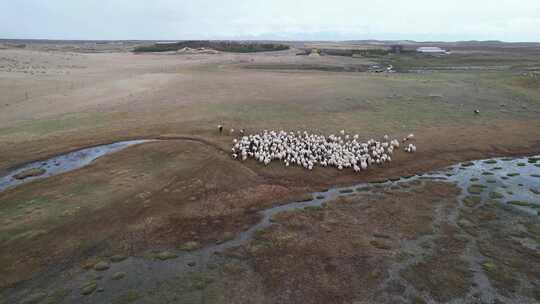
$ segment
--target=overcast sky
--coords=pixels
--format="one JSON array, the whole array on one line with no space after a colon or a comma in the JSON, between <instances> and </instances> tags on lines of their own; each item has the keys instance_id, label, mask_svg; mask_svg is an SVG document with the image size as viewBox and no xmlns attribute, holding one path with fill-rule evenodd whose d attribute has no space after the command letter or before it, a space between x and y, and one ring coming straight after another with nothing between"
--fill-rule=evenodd
<instances>
[{"instance_id":1,"label":"overcast sky","mask_svg":"<svg viewBox=\"0 0 540 304\"><path fill-rule=\"evenodd\" d=\"M516 41L540 41L540 0L339 0L110 0L0 0L0 38L85 39L270 39L305 40L396 39L424 40L493 40Z\"/></svg>"}]
</instances>

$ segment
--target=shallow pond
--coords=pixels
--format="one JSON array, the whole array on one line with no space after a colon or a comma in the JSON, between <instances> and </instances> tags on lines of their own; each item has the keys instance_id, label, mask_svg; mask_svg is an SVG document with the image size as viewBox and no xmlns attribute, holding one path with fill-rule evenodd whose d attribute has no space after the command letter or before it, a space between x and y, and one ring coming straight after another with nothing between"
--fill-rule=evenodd
<instances>
[{"instance_id":1,"label":"shallow pond","mask_svg":"<svg viewBox=\"0 0 540 304\"><path fill-rule=\"evenodd\" d=\"M154 140L133 140L131 141L124 141L87 148L56 156L52 158L42 161L35 161L19 167L0 177L0 192L10 188L14 187L36 180L42 179L75 170L85 166L102 156L117 152L131 146L148 142Z\"/></svg>"}]
</instances>

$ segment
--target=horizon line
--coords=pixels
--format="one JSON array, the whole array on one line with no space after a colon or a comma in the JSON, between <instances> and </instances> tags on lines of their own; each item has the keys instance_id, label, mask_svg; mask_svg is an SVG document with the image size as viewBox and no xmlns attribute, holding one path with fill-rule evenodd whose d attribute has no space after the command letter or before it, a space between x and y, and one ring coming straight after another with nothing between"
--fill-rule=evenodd
<instances>
[{"instance_id":1,"label":"horizon line","mask_svg":"<svg viewBox=\"0 0 540 304\"><path fill-rule=\"evenodd\" d=\"M421 41L409 39L347 39L343 40L335 39L337 40L329 39L308 39L304 40L300 39L262 39L248 38L244 39L240 38L222 39L145 39L69 39L47 38L4 38L0 37L0 41L54 41L77 42L154 42L158 41L169 42L198 41L263 41L286 42L398 42L429 43L464 43L468 42L485 43L521 44L526 43L540 43L540 41L519 41L489 40L427 40Z\"/></svg>"}]
</instances>

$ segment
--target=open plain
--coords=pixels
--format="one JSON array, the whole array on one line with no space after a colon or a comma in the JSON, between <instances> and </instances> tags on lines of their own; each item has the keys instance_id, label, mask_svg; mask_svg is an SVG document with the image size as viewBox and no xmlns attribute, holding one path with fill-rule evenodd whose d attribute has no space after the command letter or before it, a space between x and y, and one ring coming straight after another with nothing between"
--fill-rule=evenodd
<instances>
[{"instance_id":1,"label":"open plain","mask_svg":"<svg viewBox=\"0 0 540 304\"><path fill-rule=\"evenodd\" d=\"M411 181L395 187L372 187L378 191L347 193L321 206L277 213L270 224L238 244L214 253L189 253L237 239L261 219L261 211L293 201L305 201L330 188L377 182L436 171L460 162L497 157L525 157L540 154L540 44L470 43L442 44L453 52L444 56L427 56L409 52L363 56L299 56L300 50L365 48L365 43L294 43L289 50L254 53L131 53L137 42L99 44L97 49L80 42L43 43L26 42L25 49L7 45L0 49L0 177L23 164L84 148L126 140L159 139L106 155L77 170L8 189L0 193L0 303L538 303L540 299L540 223L538 214L525 213L494 196L467 200L456 183L436 180ZM413 154L398 152L390 163L361 172L320 167L310 171L273 162L267 167L251 160L243 162L231 159L231 144L242 128L247 134L266 130L303 130L330 135L345 130L366 140L387 134L400 138L414 132L418 151ZM518 190L532 192L529 204L540 204L540 187ZM528 158L531 169L540 171L537 158ZM383 66L383 73L367 72ZM404 48L414 50L418 45L412 43ZM221 135L216 126L225 127Z\"/></svg>"}]
</instances>

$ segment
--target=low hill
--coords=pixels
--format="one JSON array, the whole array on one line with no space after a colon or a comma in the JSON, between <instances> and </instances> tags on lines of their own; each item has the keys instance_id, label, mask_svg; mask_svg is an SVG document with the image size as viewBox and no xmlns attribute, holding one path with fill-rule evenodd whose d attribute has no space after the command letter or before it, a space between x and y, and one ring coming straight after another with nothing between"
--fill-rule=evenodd
<instances>
[{"instance_id":1,"label":"low hill","mask_svg":"<svg viewBox=\"0 0 540 304\"><path fill-rule=\"evenodd\" d=\"M288 45L272 43L246 42L228 41L203 41L196 40L194 41L188 41L157 43L150 45L137 46L133 51L136 53L151 52L156 52L177 51L186 48L196 49L200 48L211 49L224 52L249 53L254 52L277 51L290 49Z\"/></svg>"}]
</instances>

